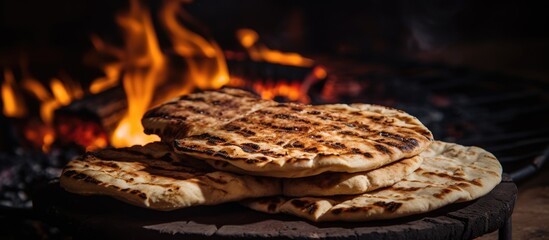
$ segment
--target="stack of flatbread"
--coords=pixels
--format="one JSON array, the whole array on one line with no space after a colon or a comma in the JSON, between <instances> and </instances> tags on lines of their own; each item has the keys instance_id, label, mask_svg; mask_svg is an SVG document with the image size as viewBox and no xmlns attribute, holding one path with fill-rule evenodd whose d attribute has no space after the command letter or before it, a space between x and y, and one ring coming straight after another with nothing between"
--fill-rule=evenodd
<instances>
[{"instance_id":1,"label":"stack of flatbread","mask_svg":"<svg viewBox=\"0 0 549 240\"><path fill-rule=\"evenodd\" d=\"M416 118L402 111L381 106L365 104L306 105L265 100L243 90L225 88L217 91L208 91L190 94L165 103L147 112L142 121L146 133L159 135L163 141L146 145L117 149L106 149L84 155L68 164L60 177L62 187L71 192L89 195L107 195L138 206L161 210L170 210L199 205L209 205L238 200L247 207L263 212L291 214L314 221L361 221L393 218L427 212L455 202L469 201L485 195L501 181L502 166L492 154L480 148L435 141L430 131Z\"/></svg>"}]
</instances>

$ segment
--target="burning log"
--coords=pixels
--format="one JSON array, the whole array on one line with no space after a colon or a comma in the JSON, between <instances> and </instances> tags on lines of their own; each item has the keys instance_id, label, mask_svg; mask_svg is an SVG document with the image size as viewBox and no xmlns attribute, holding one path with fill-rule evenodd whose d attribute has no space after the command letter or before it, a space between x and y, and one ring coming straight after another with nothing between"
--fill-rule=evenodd
<instances>
[{"instance_id":1,"label":"burning log","mask_svg":"<svg viewBox=\"0 0 549 240\"><path fill-rule=\"evenodd\" d=\"M127 102L124 90L121 86L118 86L94 95L89 95L82 99L73 102L66 106L60 108L55 111L55 119L54 123L55 129L58 139L61 143L75 143L88 148L106 147L108 143L108 133L112 132L126 113L127 109Z\"/></svg>"}]
</instances>

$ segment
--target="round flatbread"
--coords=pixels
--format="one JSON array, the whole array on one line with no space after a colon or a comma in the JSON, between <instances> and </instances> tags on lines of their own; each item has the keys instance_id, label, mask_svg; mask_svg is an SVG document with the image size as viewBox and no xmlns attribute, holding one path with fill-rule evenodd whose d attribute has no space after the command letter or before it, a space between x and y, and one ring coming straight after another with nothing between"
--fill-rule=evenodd
<instances>
[{"instance_id":1,"label":"round flatbread","mask_svg":"<svg viewBox=\"0 0 549 240\"><path fill-rule=\"evenodd\" d=\"M247 197L268 196L282 194L289 196L316 196L364 193L381 187L388 186L399 180L415 170L421 162L421 158L417 156L399 161L368 172L354 173L325 173L311 177L295 179L282 179L278 178L245 176L216 170L203 161L189 158L173 153L168 145L161 143L152 143L145 146L134 146L129 148L113 149L106 149L85 155L69 163L65 168L61 177L61 185L68 191L85 195L108 195L138 206L161 210L170 210L195 205L212 204L236 200ZM224 162L218 162L229 167L235 167ZM243 196L236 196L241 192Z\"/></svg>"},{"instance_id":2,"label":"round flatbread","mask_svg":"<svg viewBox=\"0 0 549 240\"><path fill-rule=\"evenodd\" d=\"M154 143L144 146L134 146L129 148L115 149L107 149L85 155L68 163L60 178L61 187L70 192L86 195L107 195L137 206L160 210L171 210L198 205L211 205L253 197L272 196L280 193L280 181L251 176L246 176L218 171L210 167L182 159L171 151L169 146L161 143Z\"/></svg>"},{"instance_id":3,"label":"round flatbread","mask_svg":"<svg viewBox=\"0 0 549 240\"><path fill-rule=\"evenodd\" d=\"M422 162L422 158L418 156L410 158L407 158L376 169L365 172L353 173L341 173L333 172L302 178L290 178L282 180L283 192L281 193L285 196L323 196L346 195L366 193L374 190L392 185L406 177L419 168Z\"/></svg>"},{"instance_id":4,"label":"round flatbread","mask_svg":"<svg viewBox=\"0 0 549 240\"><path fill-rule=\"evenodd\" d=\"M341 104L316 106L290 103L278 103L253 97L247 92L233 89L226 93L227 89L185 96L177 101L170 102L153 110L144 117L143 124L161 119L171 119L182 127L179 132L172 127L168 132L175 132L174 150L178 153L206 160L225 161L254 175L275 177L296 178L317 175L324 172L362 172L374 169L404 158L415 156L427 148L432 140L432 134L418 119L400 110L374 105L363 104L349 105ZM157 133L164 139L164 131L151 129L147 132ZM195 115L204 115L204 121L197 121Z\"/></svg>"},{"instance_id":5,"label":"round flatbread","mask_svg":"<svg viewBox=\"0 0 549 240\"><path fill-rule=\"evenodd\" d=\"M436 141L425 151L420 154L423 159L422 165L413 173L401 181L392 186L364 194L349 196L327 197L302 197L298 198L280 197L247 200L243 204L255 210L271 213L285 213L294 215L314 221L364 221L382 219L389 219L427 212L455 202L469 201L483 196L493 189L501 180L502 166L492 154L478 147L465 147L460 145Z\"/></svg>"},{"instance_id":6,"label":"round flatbread","mask_svg":"<svg viewBox=\"0 0 549 240\"><path fill-rule=\"evenodd\" d=\"M390 186L404 178L419 168L423 160L419 155L414 157L403 159L370 171L354 173L328 172L313 176L301 178L287 178L281 179L282 183L282 190L281 194L285 196L323 196L346 195L359 194L375 190L384 187ZM246 171L238 168L223 161L215 161L209 160L208 163L215 168L219 170L233 172L241 174L250 174Z\"/></svg>"}]
</instances>

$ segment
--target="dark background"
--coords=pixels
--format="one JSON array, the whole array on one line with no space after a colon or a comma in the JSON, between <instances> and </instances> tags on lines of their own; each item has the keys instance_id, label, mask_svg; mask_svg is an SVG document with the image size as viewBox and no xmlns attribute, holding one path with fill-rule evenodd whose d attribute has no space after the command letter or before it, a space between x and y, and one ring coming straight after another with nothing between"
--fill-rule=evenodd
<instances>
[{"instance_id":1,"label":"dark background","mask_svg":"<svg viewBox=\"0 0 549 240\"><path fill-rule=\"evenodd\" d=\"M226 1L198 0L184 7L200 22L190 26L205 35L216 39L224 49L233 49L237 47L234 35L236 29L247 27L258 31L263 41L272 48L303 53L307 55L360 55L373 58L381 56L386 57L406 58L440 62L502 72L532 78L548 80L549 26L549 15L543 3L508 1L437 1L431 0L409 1L350 1L346 0L332 1L276 1L230 0ZM0 66L16 66L23 55L33 64L61 64L82 61L83 54L91 49L90 34L96 33L108 42L121 43L121 33L114 19L115 14L127 8L129 2L100 0L94 1L79 1L63 0L41 1L21 0L15 1L1 0L0 5L1 12L0 25ZM161 1L141 1L155 13ZM158 34L163 40L161 29Z\"/></svg>"},{"instance_id":2,"label":"dark background","mask_svg":"<svg viewBox=\"0 0 549 240\"><path fill-rule=\"evenodd\" d=\"M449 0L385 1L379 0L357 1L344 0L332 1L279 0L196 0L184 7L199 21L194 21L187 26L217 41L223 49L240 49L235 38L235 30L242 28L255 29L270 48L301 53L312 58L321 57L325 59L355 56L375 62L379 59L411 60L417 62L434 62L515 76L519 79L532 79L549 83L549 17L547 5L538 1L499 1ZM31 71L39 80L48 81L62 72L79 81L88 82L103 73L97 69L91 71L83 59L93 48L89 37L95 33L107 42L119 45L123 43L122 33L115 20L115 15L128 8L128 1L96 0L53 0L43 1L21 0L0 0L0 72L9 67L17 75L22 62L28 63ZM548 169L546 165L544 170L528 182L522 185L522 195L515 209L515 231L528 232L533 225L542 230L534 233L543 237L547 235L541 217L549 216L542 211L547 211ZM60 232L37 233L37 224L21 215L22 220L7 216L0 216L0 235L22 240L26 236L65 236ZM0 153L14 149L8 135L13 135L7 119L0 115ZM169 48L169 41L156 21L158 37L164 49ZM162 1L141 1L150 8L155 16ZM534 131L545 126L531 124ZM531 239L533 235L518 235L525 239Z\"/></svg>"}]
</instances>

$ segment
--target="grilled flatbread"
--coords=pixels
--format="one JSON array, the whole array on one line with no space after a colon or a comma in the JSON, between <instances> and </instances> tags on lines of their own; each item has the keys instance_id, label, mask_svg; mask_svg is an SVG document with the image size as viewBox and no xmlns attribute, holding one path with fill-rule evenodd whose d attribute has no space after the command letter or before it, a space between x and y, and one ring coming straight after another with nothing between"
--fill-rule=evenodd
<instances>
[{"instance_id":1,"label":"grilled flatbread","mask_svg":"<svg viewBox=\"0 0 549 240\"><path fill-rule=\"evenodd\" d=\"M262 100L244 91L232 89L224 89L219 91L214 91L192 94L178 100L167 103L147 113L143 120L143 124L149 133L156 133L168 141L177 138L174 142L175 152L202 159L225 161L254 175L291 178L311 176L329 171L336 172L362 172L375 169L400 159L415 156L428 147L432 140L432 133L413 116L401 111L385 107L364 104L348 106L343 104L314 106L299 104L282 104L272 101ZM181 127L178 131L177 127L166 130L168 120L164 120L165 125L159 124L155 125L150 122L159 123L161 118L170 119L183 116L171 125ZM197 120L204 116L204 121Z\"/></svg>"},{"instance_id":2,"label":"grilled flatbread","mask_svg":"<svg viewBox=\"0 0 549 240\"><path fill-rule=\"evenodd\" d=\"M181 159L170 151L170 147L160 143L155 143L144 146L135 146L130 148L103 150L85 155L79 159L69 162L65 168L60 178L60 183L63 188L70 192L86 195L107 195L137 206L160 210L170 210L198 205L211 205L253 197L271 196L280 193L280 181L257 177L240 175L214 170L200 162L192 162Z\"/></svg>"},{"instance_id":3,"label":"grilled flatbread","mask_svg":"<svg viewBox=\"0 0 549 240\"><path fill-rule=\"evenodd\" d=\"M469 201L485 195L501 181L502 167L495 157L490 153L478 147L465 147L460 145L436 141L432 144L429 149L419 154L424 160L420 168L403 180L390 187L359 195L330 197L307 197L295 198L281 197L267 198L244 201L244 205L256 210L269 213L285 213L294 215L314 221L362 221L382 219L389 219L427 212L455 202Z\"/></svg>"},{"instance_id":4,"label":"grilled flatbread","mask_svg":"<svg viewBox=\"0 0 549 240\"><path fill-rule=\"evenodd\" d=\"M419 155L411 158L407 158L367 172L351 173L340 173L330 172L303 178L288 178L282 180L283 188L283 196L323 196L346 195L366 193L380 188L390 186L406 177L419 168L423 160Z\"/></svg>"},{"instance_id":5,"label":"grilled flatbread","mask_svg":"<svg viewBox=\"0 0 549 240\"><path fill-rule=\"evenodd\" d=\"M115 149L106 149L85 155L79 159L71 161L65 168L61 177L61 185L68 191L85 195L108 195L138 206L161 210L171 210L193 205L212 204L228 201L239 200L246 197L269 196L283 194L290 196L317 196L362 193L393 184L415 170L421 162L421 157L416 157L402 160L368 172L358 173L326 173L312 177L296 179L282 179L266 177L255 177L239 175L216 170L203 161L187 158L174 153L169 146L163 143L152 143L145 146L134 146L129 148ZM244 195L240 197L236 196L241 191L246 191ZM224 182L232 182L225 186Z\"/></svg>"},{"instance_id":6,"label":"grilled flatbread","mask_svg":"<svg viewBox=\"0 0 549 240\"><path fill-rule=\"evenodd\" d=\"M241 90L229 88L224 88L218 91L208 91L195 93L176 98L148 111L143 117L142 122L146 134L155 134L161 137L162 141L170 143L175 139L193 135L200 134L203 129L207 129L228 123L241 116L262 108L262 107L276 104L275 102L263 100L253 93Z\"/></svg>"},{"instance_id":7,"label":"grilled flatbread","mask_svg":"<svg viewBox=\"0 0 549 240\"><path fill-rule=\"evenodd\" d=\"M281 194L285 196L324 196L345 195L360 194L384 187L390 186L404 178L419 168L423 160L420 156L403 159L370 171L354 173L328 172L313 176L301 178L282 178L282 190ZM219 170L233 172L243 174L249 174L249 172L222 161L206 160L210 165Z\"/></svg>"}]
</instances>

